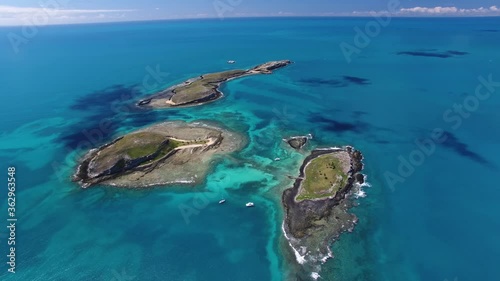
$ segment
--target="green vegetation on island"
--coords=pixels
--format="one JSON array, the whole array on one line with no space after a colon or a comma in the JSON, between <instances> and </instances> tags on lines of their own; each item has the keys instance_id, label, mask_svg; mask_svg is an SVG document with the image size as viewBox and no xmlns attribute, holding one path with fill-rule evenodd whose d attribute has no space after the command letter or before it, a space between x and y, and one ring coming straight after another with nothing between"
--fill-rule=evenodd
<instances>
[{"instance_id":1,"label":"green vegetation on island","mask_svg":"<svg viewBox=\"0 0 500 281\"><path fill-rule=\"evenodd\" d=\"M245 76L261 74L270 74L273 70L284 67L292 62L288 60L276 61L268 62L247 70L232 70L220 72L205 74L195 78L190 79L178 85L176 85L153 95L149 98L139 101L137 106L159 108L198 105L218 99L224 95L219 90L220 85L227 81Z\"/></svg>"},{"instance_id":2,"label":"green vegetation on island","mask_svg":"<svg viewBox=\"0 0 500 281\"><path fill-rule=\"evenodd\" d=\"M199 176L203 176L213 162L211 157L216 154L223 154L231 152L237 149L241 146L242 139L238 135L216 127L201 123L165 122L139 131L130 133L96 149L91 150L82 160L73 178L74 181L78 181L82 186L86 187L100 183L108 185L131 187L141 187L173 183L193 183L198 181Z\"/></svg>"},{"instance_id":3,"label":"green vegetation on island","mask_svg":"<svg viewBox=\"0 0 500 281\"><path fill-rule=\"evenodd\" d=\"M183 144L183 142L169 140L166 136L148 132L141 132L139 133L127 135L119 139L113 144L102 150L96 158L96 161L102 161L110 157L114 157L118 155L134 159L148 156L160 150L167 151L171 150Z\"/></svg>"},{"instance_id":4,"label":"green vegetation on island","mask_svg":"<svg viewBox=\"0 0 500 281\"><path fill-rule=\"evenodd\" d=\"M333 154L328 154L317 157L309 162L305 169L305 176L298 195L297 195L296 200L314 199L320 199L334 196L339 190L345 186L348 176L347 174L349 166L345 169L345 164Z\"/></svg>"},{"instance_id":5,"label":"green vegetation on island","mask_svg":"<svg viewBox=\"0 0 500 281\"><path fill-rule=\"evenodd\" d=\"M360 152L350 146L339 148L334 147L313 150L310 155L306 157L299 170L299 175L295 180L293 187L287 189L283 192L282 201L285 211L285 218L283 226L283 230L290 246L300 255L302 259L313 267L319 265L331 256L331 242L344 232L352 231L357 221L356 215L347 212L353 204L350 195L357 191L357 184L364 183L362 156Z\"/></svg>"},{"instance_id":6,"label":"green vegetation on island","mask_svg":"<svg viewBox=\"0 0 500 281\"><path fill-rule=\"evenodd\" d=\"M217 90L219 83L229 80L229 79L245 75L247 71L243 70L233 70L229 71L209 74L201 76L201 78L192 82L188 82L181 86L172 90L174 94L170 100L170 104L175 105L180 105L189 103L197 101L207 101L212 98L216 98L218 94Z\"/></svg>"}]
</instances>

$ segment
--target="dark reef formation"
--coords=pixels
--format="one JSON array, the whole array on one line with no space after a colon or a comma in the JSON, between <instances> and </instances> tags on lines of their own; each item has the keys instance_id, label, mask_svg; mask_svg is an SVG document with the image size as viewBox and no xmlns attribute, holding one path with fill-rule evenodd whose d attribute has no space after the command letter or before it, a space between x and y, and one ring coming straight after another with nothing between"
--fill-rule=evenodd
<instances>
[{"instance_id":1,"label":"dark reef formation","mask_svg":"<svg viewBox=\"0 0 500 281\"><path fill-rule=\"evenodd\" d=\"M350 190L355 182L364 183L363 175L360 173L363 167L362 160L362 156L360 152L348 146L346 150L351 157L351 169L349 173L349 178L347 184L332 198L324 200L304 200L298 203L295 199L304 176L305 167L309 161L321 155L330 153L337 150L314 150L304 161L300 169L300 175L296 180L292 188L285 190L283 197L283 203L285 207L287 215L285 219L285 224L287 225L290 232L295 238L302 238L311 233L310 228L314 227L314 222L330 215L332 210L333 206L338 205Z\"/></svg>"},{"instance_id":2,"label":"dark reef formation","mask_svg":"<svg viewBox=\"0 0 500 281\"><path fill-rule=\"evenodd\" d=\"M311 140L313 135L309 134L306 136L296 136L288 138L283 139L284 141L288 143L289 146L297 150L298 150L305 146L310 138Z\"/></svg>"},{"instance_id":3,"label":"dark reef formation","mask_svg":"<svg viewBox=\"0 0 500 281\"><path fill-rule=\"evenodd\" d=\"M430 49L428 50L407 51L398 52L397 54L400 55L406 55L413 56L426 57L447 58L449 58L459 56L463 56L469 54L468 52L458 51L453 50L443 51L439 51L434 49Z\"/></svg>"},{"instance_id":4,"label":"dark reef formation","mask_svg":"<svg viewBox=\"0 0 500 281\"><path fill-rule=\"evenodd\" d=\"M300 169L300 174L296 179L292 188L285 190L282 196L282 201L285 211L285 217L283 225L283 229L290 245L293 249L298 262L302 264L314 267L322 263L332 256L329 248L332 241L345 231L352 231L357 221L357 217L347 212L352 206L352 200L350 200L348 195L352 193L355 186L364 183L364 175L361 174L363 167L362 161L363 157L359 151L351 147L344 147L342 148L318 149L313 151L304 161ZM297 195L304 179L306 166L313 160L320 156L333 153L347 153L350 164L350 169L348 173L348 179L345 185L337 191L335 195L327 198L297 201Z\"/></svg>"},{"instance_id":5,"label":"dark reef formation","mask_svg":"<svg viewBox=\"0 0 500 281\"><path fill-rule=\"evenodd\" d=\"M326 85L337 88L342 88L347 87L353 85L365 86L371 84L370 80L365 78L344 75L338 78L325 79L323 78L315 78L301 79L300 82L308 84L314 86Z\"/></svg>"}]
</instances>

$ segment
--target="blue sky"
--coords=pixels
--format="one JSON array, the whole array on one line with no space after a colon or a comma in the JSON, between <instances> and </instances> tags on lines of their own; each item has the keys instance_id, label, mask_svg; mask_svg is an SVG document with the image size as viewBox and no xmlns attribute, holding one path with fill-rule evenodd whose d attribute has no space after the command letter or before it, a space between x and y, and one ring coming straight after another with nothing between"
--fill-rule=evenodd
<instances>
[{"instance_id":1,"label":"blue sky","mask_svg":"<svg viewBox=\"0 0 500 281\"><path fill-rule=\"evenodd\" d=\"M388 3L392 1L398 9L389 12L401 16L500 16L500 0L346 0L2 0L0 4L0 25L21 25L32 20L44 24L99 22L191 18L208 18L278 16L369 16L376 13L388 12Z\"/></svg>"}]
</instances>

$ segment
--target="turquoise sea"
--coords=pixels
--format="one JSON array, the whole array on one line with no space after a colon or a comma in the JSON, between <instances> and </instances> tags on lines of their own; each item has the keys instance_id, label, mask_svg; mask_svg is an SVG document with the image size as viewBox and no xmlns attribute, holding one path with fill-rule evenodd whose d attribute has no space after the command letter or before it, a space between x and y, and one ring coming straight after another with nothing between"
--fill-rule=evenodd
<instances>
[{"instance_id":1,"label":"turquoise sea","mask_svg":"<svg viewBox=\"0 0 500 281\"><path fill-rule=\"evenodd\" d=\"M37 27L36 34L20 45L16 54L7 38L13 32L22 36L22 27L0 28L0 117L0 170L5 173L0 185L0 225L7 224L7 167L16 167L16 274L7 272L8 251L6 226L0 227L0 280L74 280L139 281L218 280L295 280L296 263L280 231L283 217L280 201L282 190L292 184L286 175L294 175L307 152L293 152L280 141L285 136L312 133L315 137L308 148L351 144L364 153L365 172L372 187L365 187L366 197L358 199L359 206L352 210L360 219L353 233L345 234L331 247L335 256L322 266L319 280L494 280L500 273L498 265L500 254L499 186L496 182L500 166L499 83L482 86L480 99L475 92L483 79L500 81L500 22L497 18L425 19L394 19L367 42L355 45L356 27L363 29L371 18L270 18L260 19L190 20ZM85 151L130 131L166 120L214 120L247 136L248 146L216 164L203 185L192 187L159 187L146 190L123 190L106 187L81 189L69 180L77 162ZM248 68L268 60L290 59L295 63L270 75L248 77L230 82L222 88L225 98L201 107L169 110L145 111L136 109L132 102L151 93L200 74L235 68ZM357 48L348 63L340 47L343 42ZM435 129L441 128L444 141L429 143ZM256 208L244 208L247 201L255 202ZM417 143L427 144L428 155ZM222 197L228 200L224 205L216 204ZM232 66L226 60L237 60Z\"/></svg>"}]
</instances>

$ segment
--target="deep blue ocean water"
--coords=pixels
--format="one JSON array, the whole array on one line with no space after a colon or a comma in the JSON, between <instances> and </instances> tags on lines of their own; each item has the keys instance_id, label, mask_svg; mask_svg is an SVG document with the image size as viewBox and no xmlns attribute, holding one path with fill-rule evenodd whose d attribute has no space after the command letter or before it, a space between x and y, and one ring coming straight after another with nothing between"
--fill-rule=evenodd
<instances>
[{"instance_id":1,"label":"deep blue ocean water","mask_svg":"<svg viewBox=\"0 0 500 281\"><path fill-rule=\"evenodd\" d=\"M482 77L500 82L500 21L495 18L456 19L394 19L347 61L339 46L344 42L355 47L356 26L364 29L370 18L194 20L39 27L37 34L15 52L6 37L11 31L21 35L20 27L0 28L0 119L0 172L15 165L17 184L16 274L7 273L7 245L4 226L0 228L0 280L285 280L293 274L295 266L281 234L281 192L292 183L285 176L295 174L306 153L291 152L280 139L289 135L313 133L312 146L353 145L365 154L365 172L371 185L354 210L360 219L354 233L344 234L332 247L335 257L321 267L322 280L494 280L499 274L500 232L498 183L500 146L498 82L484 99L473 98ZM145 190L119 190L100 186L83 190L69 180L79 158L87 149L107 142L124 133L165 120L215 120L248 136L248 146L216 165L203 185L194 187L161 187ZM129 102L194 76L236 67L245 68L276 59L290 59L295 63L270 75L248 77L230 82L222 88L226 98L200 107L173 110L139 111ZM435 128L442 128L447 141L436 143L434 151L422 158L417 143L430 138ZM1 224L7 224L7 180L0 187ZM403 176L397 168L412 156L415 170ZM454 106L469 102L463 115L453 112ZM395 185L386 179L388 174L402 177ZM257 203L253 210L243 207L248 200ZM223 205L216 204L222 197L229 201ZM237 60L235 65L226 64L226 60Z\"/></svg>"}]
</instances>

